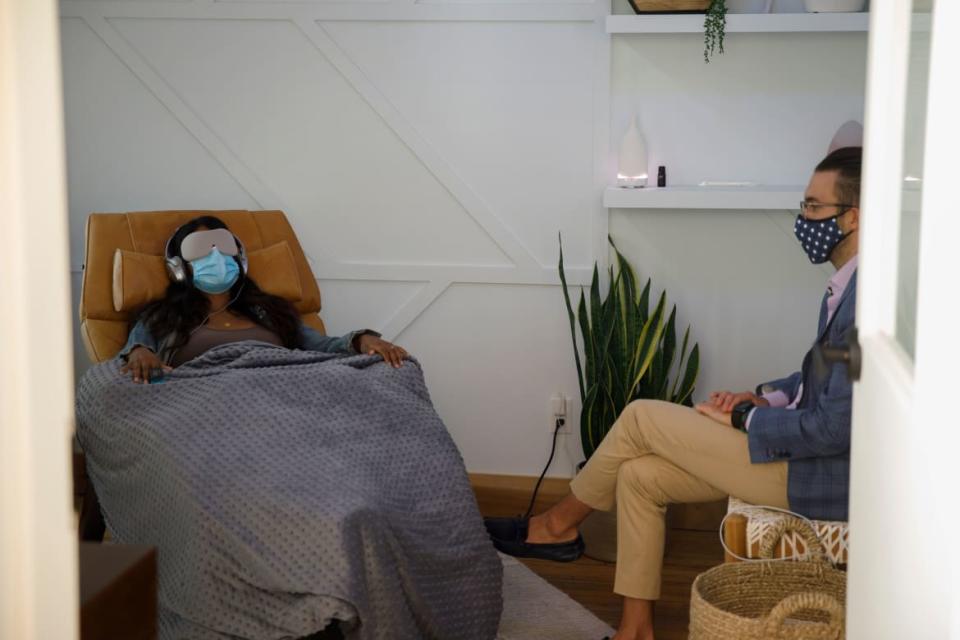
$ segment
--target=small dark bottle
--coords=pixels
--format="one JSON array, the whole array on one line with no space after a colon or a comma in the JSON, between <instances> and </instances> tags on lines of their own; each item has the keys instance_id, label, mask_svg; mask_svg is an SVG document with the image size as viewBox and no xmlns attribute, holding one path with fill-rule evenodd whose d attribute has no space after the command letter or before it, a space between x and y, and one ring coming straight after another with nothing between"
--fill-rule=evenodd
<instances>
[{"instance_id":1,"label":"small dark bottle","mask_svg":"<svg viewBox=\"0 0 960 640\"><path fill-rule=\"evenodd\" d=\"M658 187L666 187L666 171L665 166L662 165L658 167L657 184Z\"/></svg>"}]
</instances>

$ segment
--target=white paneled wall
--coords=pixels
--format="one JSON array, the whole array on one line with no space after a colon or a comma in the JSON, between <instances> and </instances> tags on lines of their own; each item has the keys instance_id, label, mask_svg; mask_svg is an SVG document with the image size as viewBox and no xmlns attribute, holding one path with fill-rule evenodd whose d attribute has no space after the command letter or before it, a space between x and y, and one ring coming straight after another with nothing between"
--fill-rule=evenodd
<instances>
[{"instance_id":1,"label":"white paneled wall","mask_svg":"<svg viewBox=\"0 0 960 640\"><path fill-rule=\"evenodd\" d=\"M535 473L549 441L547 409L551 393L577 394L570 340L555 271L557 233L563 231L573 281L585 279L592 261L593 225L604 214L594 187L596 68L607 59L600 7L589 4L514 6L451 3L325 4L62 1L74 285L78 287L87 212L179 208L281 208L287 212L321 281L327 326L338 334L357 327L376 327L420 357L436 403L473 471ZM570 474L577 454L571 454L553 473Z\"/></svg>"},{"instance_id":2,"label":"white paneled wall","mask_svg":"<svg viewBox=\"0 0 960 640\"><path fill-rule=\"evenodd\" d=\"M623 135L631 114L637 114L650 148L650 166L655 177L657 165L666 165L669 184L695 185L702 181L749 181L770 185L805 185L815 164L823 157L837 128L847 120L863 120L867 33L733 33L726 36L725 53L704 64L702 34L632 36L614 36L611 115L613 139Z\"/></svg>"},{"instance_id":3,"label":"white paneled wall","mask_svg":"<svg viewBox=\"0 0 960 640\"><path fill-rule=\"evenodd\" d=\"M729 57L704 68L697 36L615 37L603 33L608 5L570 2L208 2L61 0L73 267L78 288L85 218L88 212L185 208L281 208L287 212L320 280L326 321L332 333L367 326L378 329L420 357L436 405L473 472L538 474L549 445L548 399L557 391L579 400L569 330L556 275L557 233L562 232L571 282L585 282L609 226L600 193L612 172L611 151L631 111L641 111L655 162L667 163L669 178L801 181L838 123L862 113L864 36L754 37L731 44ZM779 373L808 338L825 272L805 265L782 214L616 214L609 225L640 271L668 288L705 352L699 396L723 379L745 384L759 375ZM580 455L577 437L567 437L552 475L570 475ZM746 304L734 294L762 270L765 295ZM719 238L755 244L732 261ZM783 349L748 349L756 337L776 338ZM746 312L763 329L754 335L741 321Z\"/></svg>"},{"instance_id":4,"label":"white paneled wall","mask_svg":"<svg viewBox=\"0 0 960 640\"><path fill-rule=\"evenodd\" d=\"M701 34L615 36L612 47L611 138L615 149L632 115L638 115L649 149L650 175L656 176L658 165L665 165L669 185L696 185L703 181L746 181L766 185L806 185L814 166L826 153L831 138L843 121L863 119L867 35L863 33L810 33L756 34L728 33L724 53L704 65ZM798 212L656 211L638 209L612 211L609 231L643 277L650 276L678 307L678 327L689 325L701 348L702 364L698 398L715 389L753 389L755 384L799 370L803 355L814 337L820 300L833 267L811 265L793 235L793 217Z\"/></svg>"}]
</instances>

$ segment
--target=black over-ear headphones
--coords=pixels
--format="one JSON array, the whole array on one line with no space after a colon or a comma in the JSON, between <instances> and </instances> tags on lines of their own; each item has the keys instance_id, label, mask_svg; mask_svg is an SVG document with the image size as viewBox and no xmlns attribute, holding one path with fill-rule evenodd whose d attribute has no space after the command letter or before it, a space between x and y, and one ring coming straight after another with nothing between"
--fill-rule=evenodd
<instances>
[{"instance_id":1,"label":"black over-ear headphones","mask_svg":"<svg viewBox=\"0 0 960 640\"><path fill-rule=\"evenodd\" d=\"M173 240L181 229L189 223L185 223L177 228L168 240L165 246L165 252L164 257L167 274L172 281L178 283L185 283L188 279L186 265L181 257L171 252ZM242 271L244 277L248 271L248 262L245 247L241 240L236 235L231 232L238 246L238 253L236 257L239 261Z\"/></svg>"}]
</instances>

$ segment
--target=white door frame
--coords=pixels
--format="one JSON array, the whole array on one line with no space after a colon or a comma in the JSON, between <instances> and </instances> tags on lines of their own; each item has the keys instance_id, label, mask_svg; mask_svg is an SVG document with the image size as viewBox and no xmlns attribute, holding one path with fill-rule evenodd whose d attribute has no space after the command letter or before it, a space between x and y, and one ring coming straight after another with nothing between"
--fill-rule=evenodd
<instances>
[{"instance_id":1,"label":"white door frame","mask_svg":"<svg viewBox=\"0 0 960 640\"><path fill-rule=\"evenodd\" d=\"M960 59L960 4L955 0L936 0L933 29L924 162L924 199L920 244L916 358L915 367L914 428L923 431L921 446L929 455L929 476L923 497L930 520L923 529L930 533L920 542L928 546L919 561L933 567L937 578L926 589L943 595L930 606L942 605L943 609L929 613L946 632L944 638L960 638L960 552L955 544L960 528L957 493L960 488L960 412L954 407L958 389L957 367L960 363L960 305L956 301L960 271L960 212L957 156L960 151L960 90L957 83L957 63Z\"/></svg>"},{"instance_id":2,"label":"white door frame","mask_svg":"<svg viewBox=\"0 0 960 640\"><path fill-rule=\"evenodd\" d=\"M73 640L78 634L77 534L72 505L71 441L74 417L70 295L58 8L54 0L0 0L0 218L4 222L0 255L0 470L0 638Z\"/></svg>"},{"instance_id":3,"label":"white door frame","mask_svg":"<svg viewBox=\"0 0 960 640\"><path fill-rule=\"evenodd\" d=\"M858 280L857 318L863 355L863 374L854 391L848 597L848 638L932 640L960 637L957 584L959 553L953 542L958 522L956 505L960 479L957 451L960 411L950 408L958 388L956 370L960 357L957 332L960 305L955 302L960 261L957 165L960 131L957 121L956 61L960 59L960 4L954 0L934 0L925 142L915 357L913 362L896 341L897 293L907 60L910 50L911 0L872 0L870 27L860 261Z\"/></svg>"}]
</instances>

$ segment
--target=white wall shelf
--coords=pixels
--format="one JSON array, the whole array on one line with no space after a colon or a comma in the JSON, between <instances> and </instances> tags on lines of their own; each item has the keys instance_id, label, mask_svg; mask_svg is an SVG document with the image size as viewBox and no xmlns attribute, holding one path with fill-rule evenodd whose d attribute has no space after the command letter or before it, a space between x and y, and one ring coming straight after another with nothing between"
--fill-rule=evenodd
<instances>
[{"instance_id":1,"label":"white wall shelf","mask_svg":"<svg viewBox=\"0 0 960 640\"><path fill-rule=\"evenodd\" d=\"M864 32L868 31L869 15L866 11L858 13L812 13L728 14L726 18L726 33L828 32ZM612 34L669 33L703 33L704 18L703 14L652 14L650 15L611 15L606 18L606 32Z\"/></svg>"},{"instance_id":2,"label":"white wall shelf","mask_svg":"<svg viewBox=\"0 0 960 640\"><path fill-rule=\"evenodd\" d=\"M604 194L604 206L610 209L631 209L635 208L658 209L687 209L698 210L709 209L762 210L799 210L799 203L803 198L804 188L800 186L705 187L695 186L676 186L663 188L651 187L639 189L608 187Z\"/></svg>"}]
</instances>

